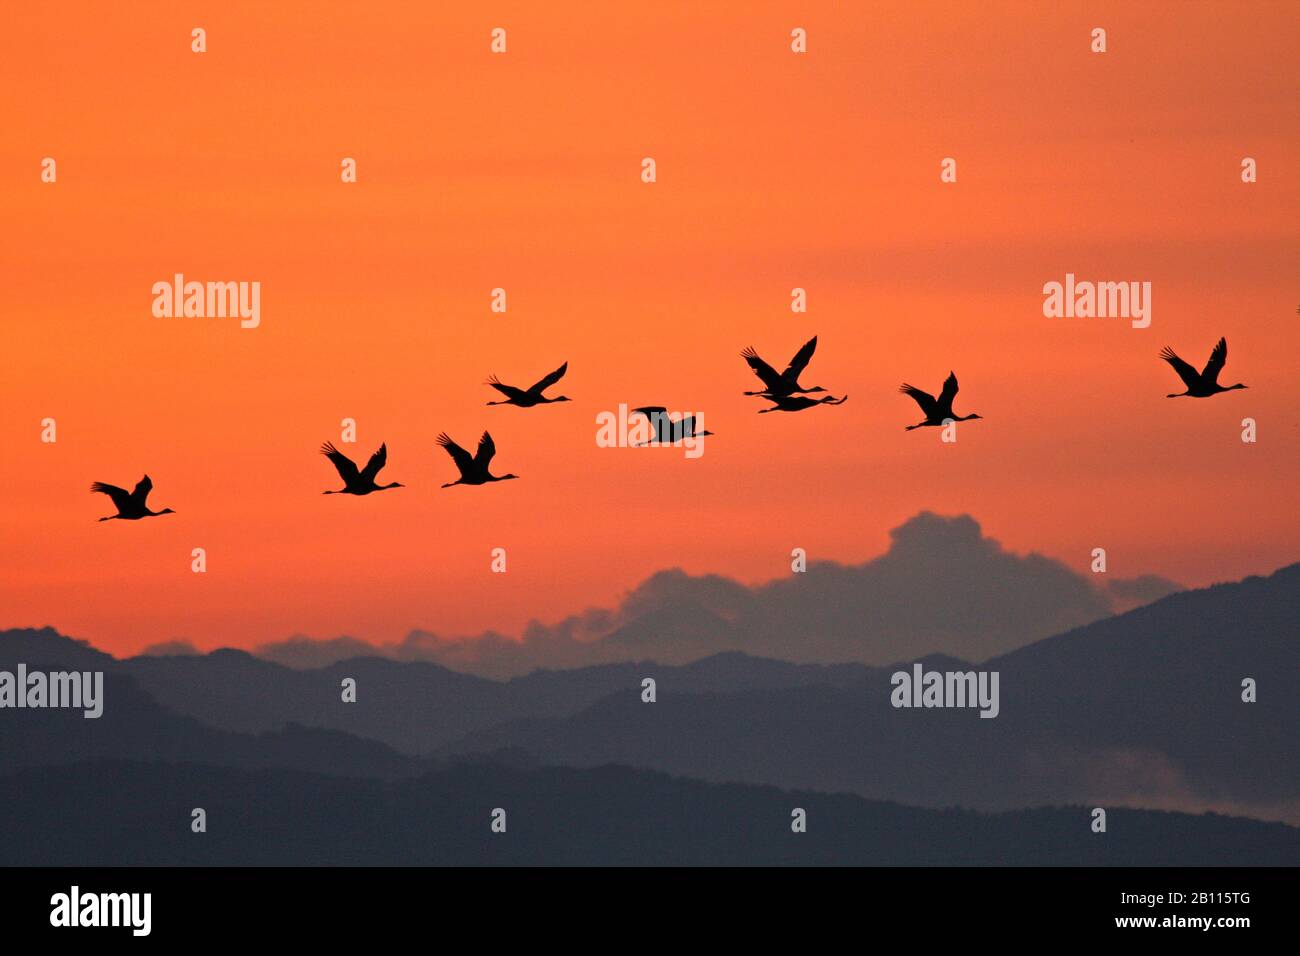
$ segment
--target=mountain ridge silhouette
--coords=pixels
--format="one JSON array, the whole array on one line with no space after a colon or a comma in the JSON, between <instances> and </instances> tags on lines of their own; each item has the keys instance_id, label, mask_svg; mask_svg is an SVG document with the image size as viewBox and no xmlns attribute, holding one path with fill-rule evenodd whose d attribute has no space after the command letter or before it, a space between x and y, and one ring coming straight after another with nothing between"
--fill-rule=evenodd
<instances>
[{"instance_id":1,"label":"mountain ridge silhouette","mask_svg":"<svg viewBox=\"0 0 1300 956\"><path fill-rule=\"evenodd\" d=\"M915 808L843 794L820 794L734 784L717 785L624 767L521 769L490 764L462 764L387 782L282 770L240 770L185 764L103 762L0 774L0 865L14 866L587 865L952 865L975 866L1288 865L1300 857L1300 828L1231 817L1113 809L1104 835L1092 832L1087 806L1051 807L997 814ZM191 810L199 805L207 812L207 832L191 832ZM490 832L490 813L498 806L506 811L507 832ZM807 833L793 833L790 824L795 806L807 812Z\"/></svg>"},{"instance_id":2,"label":"mountain ridge silhouette","mask_svg":"<svg viewBox=\"0 0 1300 956\"><path fill-rule=\"evenodd\" d=\"M1172 595L1145 607L1084 626L975 665L927 663L927 669L996 669L1001 675L1001 714L991 721L964 710L896 710L889 705L889 667L868 670L849 686L777 687L730 693L675 693L670 683L660 682L659 701L648 714L631 695L610 696L572 715L517 722L477 733L438 752L447 755L515 746L550 764L593 767L613 760L717 782L738 781L848 792L928 806L956 804L994 810L1061 802L1080 792L1134 805L1229 807L1300 821L1300 756L1294 746L1294 728L1300 725L1300 660L1289 637L1300 617L1300 563L1265 576ZM1248 676L1257 680L1261 695L1256 703L1242 702L1240 681Z\"/></svg>"},{"instance_id":3,"label":"mountain ridge silhouette","mask_svg":"<svg viewBox=\"0 0 1300 956\"><path fill-rule=\"evenodd\" d=\"M893 667L794 664L729 652L677 667L646 662L544 671L502 682L460 673L435 664L363 657L311 671L294 670L228 648L202 656L114 658L49 629L0 632L0 664L100 667L109 673L104 719L60 724L52 712L26 711L24 719L40 730L6 748L9 767L84 758L211 755L209 762L236 767L287 766L393 779L420 773L436 760L489 761L506 752L545 764L587 767L618 763L721 783L765 784L858 795L934 807L956 804L990 811L1067 802L1085 793L1100 803L1224 810L1286 820L1298 819L1300 766L1286 729L1300 725L1298 662L1287 637L1300 617L1300 563L1271 574L1168 596L1155 603L1036 642L978 665L1002 672L1002 712L996 720L978 720L971 711L898 711L887 705ZM939 654L919 658L928 669L963 670L973 666ZM1238 682L1249 675L1260 681L1259 702L1241 703ZM359 703L344 705L338 692L344 675L358 679ZM125 709L132 721L126 746L108 733ZM658 702L642 704L640 681L656 678ZM180 730L163 715L174 713L194 722Z\"/></svg>"}]
</instances>

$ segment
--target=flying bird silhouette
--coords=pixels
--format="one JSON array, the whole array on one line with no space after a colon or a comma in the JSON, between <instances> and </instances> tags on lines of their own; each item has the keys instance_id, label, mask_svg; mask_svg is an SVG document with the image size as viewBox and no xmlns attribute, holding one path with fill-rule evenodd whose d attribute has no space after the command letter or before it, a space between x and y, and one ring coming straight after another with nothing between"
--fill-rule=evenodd
<instances>
[{"instance_id":1,"label":"flying bird silhouette","mask_svg":"<svg viewBox=\"0 0 1300 956\"><path fill-rule=\"evenodd\" d=\"M514 473L496 477L489 472L489 465L496 451L495 443L489 433L485 430L479 441L476 454L472 456L463 448L457 444L444 432L437 437L437 444L446 450L459 470L461 477L453 482L443 484L442 489L461 484L468 485L481 485L486 483L519 478Z\"/></svg>"},{"instance_id":2,"label":"flying bird silhouette","mask_svg":"<svg viewBox=\"0 0 1300 956\"><path fill-rule=\"evenodd\" d=\"M1226 338L1221 337L1214 348L1204 369L1198 373L1195 368L1179 357L1168 345L1160 352L1160 357L1169 363L1187 386L1187 391L1180 393L1172 393L1166 396L1170 398L1183 396L1203 398L1231 390L1248 388L1240 383L1225 387L1218 384L1217 379L1225 364L1227 355Z\"/></svg>"},{"instance_id":3,"label":"flying bird silhouette","mask_svg":"<svg viewBox=\"0 0 1300 956\"><path fill-rule=\"evenodd\" d=\"M379 471L385 466L387 458L386 443L373 453L364 469L359 470L353 461L334 447L329 441L321 446L320 451L333 463L345 485L343 489L336 491L325 490L324 494L341 494L364 495L377 491L404 486L397 482L384 485L377 485L375 479Z\"/></svg>"},{"instance_id":4,"label":"flying bird silhouette","mask_svg":"<svg viewBox=\"0 0 1300 956\"><path fill-rule=\"evenodd\" d=\"M147 508L146 500L153 487L151 480L147 474L142 477L131 493L120 487L100 482L93 482L89 490L93 493L102 493L108 495L117 509L118 514L97 519L101 522L114 519L137 520L145 517L176 513L169 507L155 513Z\"/></svg>"},{"instance_id":5,"label":"flying bird silhouette","mask_svg":"<svg viewBox=\"0 0 1300 956\"><path fill-rule=\"evenodd\" d=\"M779 396L768 395L764 397L775 403L773 407L759 410L759 414L777 411L795 412L822 404L833 405L839 405L847 400L847 395L839 399L829 396L818 399L809 398L802 395Z\"/></svg>"},{"instance_id":6,"label":"flying bird silhouette","mask_svg":"<svg viewBox=\"0 0 1300 956\"><path fill-rule=\"evenodd\" d=\"M557 383L567 372L567 361L562 366L545 376L526 390L501 383L494 374L485 382L506 396L504 401L486 402L488 406L495 405L509 404L527 408L540 404L571 401L568 397L563 395L553 398L546 397L542 394L544 390Z\"/></svg>"},{"instance_id":7,"label":"flying bird silhouette","mask_svg":"<svg viewBox=\"0 0 1300 956\"><path fill-rule=\"evenodd\" d=\"M631 413L639 413L646 417L654 431L655 437L649 442L632 443L635 448L653 444L671 444L690 438L696 438L715 434L710 431L696 431L696 416L685 416L676 422L669 419L666 407L660 406L648 406L631 409Z\"/></svg>"},{"instance_id":8,"label":"flying bird silhouette","mask_svg":"<svg viewBox=\"0 0 1300 956\"><path fill-rule=\"evenodd\" d=\"M901 385L899 391L913 398L926 416L924 421L915 425L906 426L906 431L928 426L942 426L948 421L961 421L981 419L980 415L975 413L965 416L955 416L952 406L959 387L955 373L950 371L938 399L924 391L905 383Z\"/></svg>"},{"instance_id":9,"label":"flying bird silhouette","mask_svg":"<svg viewBox=\"0 0 1300 956\"><path fill-rule=\"evenodd\" d=\"M764 361L751 346L746 348L741 353L755 374L763 383L765 387L762 391L746 391L744 395L781 397L801 393L824 392L825 388L818 386L806 388L799 385L798 380L811 358L817 346L817 337L815 336L802 346L782 373L777 373L775 369Z\"/></svg>"}]
</instances>

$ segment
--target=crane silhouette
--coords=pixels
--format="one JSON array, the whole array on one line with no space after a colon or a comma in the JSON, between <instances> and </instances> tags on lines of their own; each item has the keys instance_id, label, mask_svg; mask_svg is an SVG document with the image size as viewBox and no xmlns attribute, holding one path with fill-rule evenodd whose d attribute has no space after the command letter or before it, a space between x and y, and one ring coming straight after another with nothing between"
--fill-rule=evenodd
<instances>
[{"instance_id":1,"label":"crane silhouette","mask_svg":"<svg viewBox=\"0 0 1300 956\"><path fill-rule=\"evenodd\" d=\"M461 477L453 482L442 484L442 489L461 484L468 485L482 485L487 483L519 478L514 473L496 477L489 472L489 465L496 451L495 443L489 433L485 430L479 441L476 454L472 456L462 447L456 443L444 432L437 437L437 444L446 450L459 470Z\"/></svg>"},{"instance_id":2,"label":"crane silhouette","mask_svg":"<svg viewBox=\"0 0 1300 956\"><path fill-rule=\"evenodd\" d=\"M567 372L567 360L562 366L547 375L525 390L517 387L501 383L494 374L485 382L506 396L504 401L486 402L488 406L508 404L526 408L540 404L571 401L568 397L563 395L553 398L546 397L542 394L544 390L557 383Z\"/></svg>"},{"instance_id":3,"label":"crane silhouette","mask_svg":"<svg viewBox=\"0 0 1300 956\"><path fill-rule=\"evenodd\" d=\"M1217 379L1225 364L1227 355L1227 347L1226 338L1221 337L1214 348L1204 369L1198 373L1195 368L1179 357L1168 345L1160 352L1160 357L1169 363L1187 386L1187 391L1180 393L1172 393L1166 396L1170 398L1183 396L1203 398L1231 390L1244 389L1249 386L1240 383L1225 387L1218 384Z\"/></svg>"},{"instance_id":4,"label":"crane silhouette","mask_svg":"<svg viewBox=\"0 0 1300 956\"><path fill-rule=\"evenodd\" d=\"M829 396L818 399L809 398L803 395L776 396L766 395L765 397L774 403L773 407L759 410L759 414L777 411L796 412L822 404L831 405L839 405L847 400L847 395L839 399Z\"/></svg>"},{"instance_id":5,"label":"crane silhouette","mask_svg":"<svg viewBox=\"0 0 1300 956\"><path fill-rule=\"evenodd\" d=\"M147 508L146 500L153 487L152 481L146 473L130 493L120 487L101 482L93 482L89 490L93 493L102 493L108 495L117 509L117 514L97 519L101 522L114 519L129 520L136 520L146 517L176 513L169 507L155 513Z\"/></svg>"},{"instance_id":6,"label":"crane silhouette","mask_svg":"<svg viewBox=\"0 0 1300 956\"><path fill-rule=\"evenodd\" d=\"M937 399L932 395L909 384L904 383L899 390L913 398L926 416L924 421L915 425L906 426L906 431L928 426L942 426L951 421L981 420L982 416L973 413L966 416L955 416L952 406L959 387L955 373L951 371L944 383L942 391Z\"/></svg>"},{"instance_id":7,"label":"crane silhouette","mask_svg":"<svg viewBox=\"0 0 1300 956\"><path fill-rule=\"evenodd\" d=\"M825 392L825 388L818 386L806 389L798 384L798 377L803 372L815 351L817 344L817 337L815 336L802 346L782 373L777 373L775 369L763 360L752 347L745 348L741 354L765 387L760 391L746 391L744 395L779 397L802 393Z\"/></svg>"},{"instance_id":8,"label":"crane silhouette","mask_svg":"<svg viewBox=\"0 0 1300 956\"><path fill-rule=\"evenodd\" d=\"M631 409L631 413L640 413L649 421L654 432L655 437L649 442L632 443L635 448L655 444L672 444L691 438L696 438L715 434L707 430L696 432L696 416L685 416L676 422L669 419L666 407L660 406L648 406Z\"/></svg>"},{"instance_id":9,"label":"crane silhouette","mask_svg":"<svg viewBox=\"0 0 1300 956\"><path fill-rule=\"evenodd\" d=\"M329 441L321 446L320 451L333 463L345 485L343 489L335 491L326 490L323 494L342 494L365 495L378 491L404 486L397 482L384 485L376 484L375 479L379 471L385 466L387 458L386 444L381 444L380 449L373 453L364 469L359 470L354 462L334 447Z\"/></svg>"}]
</instances>

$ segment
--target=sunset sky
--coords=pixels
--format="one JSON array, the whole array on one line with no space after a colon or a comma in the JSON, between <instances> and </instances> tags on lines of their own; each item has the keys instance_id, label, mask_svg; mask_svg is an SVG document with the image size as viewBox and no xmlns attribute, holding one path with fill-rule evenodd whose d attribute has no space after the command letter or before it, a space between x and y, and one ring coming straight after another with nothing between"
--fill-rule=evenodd
<instances>
[{"instance_id":1,"label":"sunset sky","mask_svg":"<svg viewBox=\"0 0 1300 956\"><path fill-rule=\"evenodd\" d=\"M1300 342L1300 112L1295 63L1300 7L1290 3L749 3L308 4L251 2L23 5L3 12L0 184L3 199L0 430L5 459L0 627L51 625L120 654L163 640L246 647L296 634L395 641L413 628L464 635L607 605L666 566L759 582L787 574L793 546L815 559L861 562L886 549L889 530L921 510L971 514L1009 550L1042 552L1084 572L1092 547L1106 547L1113 575L1161 574L1191 586L1265 572L1299 559L1297 353ZM598 448L596 416L623 403L702 413L714 436L696 461L673 449ZM262 283L261 327L241 330L236 319L154 319L151 286L180 272L190 279ZM740 349L750 344L778 368L814 333L821 343L803 380L851 397L844 406L762 416ZM1086 280L1152 282L1153 321L1044 318L1042 286L1069 273ZM358 444L339 447L361 462L384 440L390 460L381 478L408 486L365 498L321 495L341 483L316 448L356 418ZM1221 334L1231 346L1222 381L1251 387L1207 400L1165 399L1183 386L1157 353L1167 344L1199 368ZM896 387L904 380L936 393L951 368L962 381L956 411L983 415L945 445ZM435 439L443 429L469 448L488 427L499 448L494 468L523 480L441 491L457 474ZM487 374L524 387L566 360L565 405L488 408ZM147 470L166 518L98 523L112 502L86 489L95 480L132 487ZM808 313L790 312L791 288L808 289ZM508 573L489 572L492 548L507 549ZM340 182L341 158L357 159L358 183ZM507 29L508 53L492 55L489 32ZM492 288L507 289L508 313L489 311ZM808 53L790 52L792 28L807 29ZM940 183L942 158L957 159L958 182ZM208 573L190 572L193 547L207 549ZM1242 158L1258 160L1258 183L1241 182ZM656 159L658 182L640 182L641 158ZM1106 28L1108 52L1092 54L1089 32ZM207 53L190 52L192 28L207 29ZM1258 421L1258 443L1239 440L1244 417ZM40 181L45 156L57 160L57 183ZM57 420L57 443L40 441L45 417Z\"/></svg>"}]
</instances>

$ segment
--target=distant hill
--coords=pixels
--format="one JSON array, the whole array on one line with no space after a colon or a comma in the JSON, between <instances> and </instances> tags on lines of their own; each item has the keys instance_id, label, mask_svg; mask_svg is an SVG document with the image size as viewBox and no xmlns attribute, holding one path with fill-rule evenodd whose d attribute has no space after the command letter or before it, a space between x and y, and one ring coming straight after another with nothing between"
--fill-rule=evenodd
<instances>
[{"instance_id":1,"label":"distant hill","mask_svg":"<svg viewBox=\"0 0 1300 956\"><path fill-rule=\"evenodd\" d=\"M1113 810L1105 834L1092 833L1087 807L1073 806L992 815L911 808L844 795L813 794L742 785L712 785L626 768L520 770L490 765L449 767L415 778L385 782L282 771L244 771L200 766L111 762L35 770L0 776L0 865L127 866L188 865L800 865L1283 865L1300 860L1300 829L1221 816ZM791 832L791 811L798 806L807 812L807 833ZM506 811L506 833L490 832L490 813L498 806ZM207 833L191 832L191 810L206 810Z\"/></svg>"},{"instance_id":2,"label":"distant hill","mask_svg":"<svg viewBox=\"0 0 1300 956\"><path fill-rule=\"evenodd\" d=\"M540 671L504 682L458 673L438 665L377 658L358 658L306 671L271 663L242 651L223 649L205 655L149 656L118 660L49 629L0 631L0 667L41 662L52 667L100 669L129 676L167 709L196 718L213 727L244 733L261 733L293 724L335 729L376 740L412 755L427 754L469 734L507 721L569 715L622 690L639 692L642 677L666 675L675 688L702 691L734 691L772 687L853 683L868 671L859 665L796 665L729 652L674 669L643 663L610 664L565 671ZM346 704L341 701L341 682L346 676L357 680L358 703Z\"/></svg>"},{"instance_id":3,"label":"distant hill","mask_svg":"<svg viewBox=\"0 0 1300 956\"><path fill-rule=\"evenodd\" d=\"M361 739L336 730L303 727L295 724L254 735L214 729L193 718L177 715L163 708L127 675L111 672L105 675L103 693L105 704L101 717L86 720L80 710L48 709L6 709L0 713L0 772L105 759L192 761L218 766L246 768L274 767L359 776L389 777L423 771L430 765L405 756L376 741Z\"/></svg>"}]
</instances>

